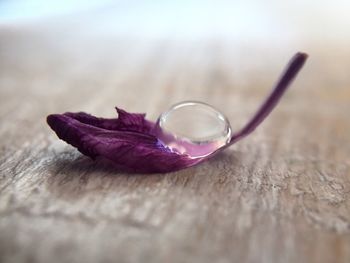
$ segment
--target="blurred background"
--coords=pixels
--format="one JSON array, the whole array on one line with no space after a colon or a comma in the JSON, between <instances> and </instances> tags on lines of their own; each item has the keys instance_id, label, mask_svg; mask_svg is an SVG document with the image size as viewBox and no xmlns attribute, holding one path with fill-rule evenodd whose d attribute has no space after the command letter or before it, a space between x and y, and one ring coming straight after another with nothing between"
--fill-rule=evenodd
<instances>
[{"instance_id":1,"label":"blurred background","mask_svg":"<svg viewBox=\"0 0 350 263\"><path fill-rule=\"evenodd\" d=\"M194 75L206 66L223 63L236 83L230 87L234 89L248 81L249 77L244 77L247 71L259 78L274 72L284 64L293 53L299 50L310 53L311 57L310 63L314 64L322 79L325 70L333 81L346 78L347 71L343 65L335 62L340 58L349 58L350 31L348 15L350 11L350 1L338 0L336 4L325 0L316 1L284 1L270 0L261 2L256 0L240 1L167 1L150 1L144 0L120 1L85 1L1 0L0 5L0 85L1 93L8 98L19 96L15 91L17 85L27 84L27 91L32 93L44 86L56 94L66 94L65 88L75 82L86 89L71 88L72 95L77 89L82 100L89 100L93 87L101 91L120 82L125 74L135 74L134 79L142 74L148 78L142 88L149 88L167 65L169 74L179 76L178 67L185 65L191 68L186 71ZM114 103L124 106L126 98L119 94L114 97ZM172 103L184 98L174 93L173 99L165 103ZM211 99L202 97L199 89L192 96L199 99ZM140 104L134 101L136 110L144 111ZM195 83L182 83L190 87L195 90ZM128 84L131 92L135 91L130 80ZM150 67L154 68L154 74L149 74ZM74 108L74 104L68 104L68 109ZM267 71L262 75L254 71ZM152 114L152 107L145 108ZM267 81L274 81L273 76ZM41 90L41 97L46 92ZM332 67L331 73L327 67Z\"/></svg>"}]
</instances>

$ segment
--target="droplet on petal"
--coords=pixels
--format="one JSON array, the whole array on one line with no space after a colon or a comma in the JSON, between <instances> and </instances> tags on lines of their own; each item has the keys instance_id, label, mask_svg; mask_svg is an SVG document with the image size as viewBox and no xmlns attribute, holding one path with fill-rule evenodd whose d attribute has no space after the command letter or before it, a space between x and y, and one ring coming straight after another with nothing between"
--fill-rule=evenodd
<instances>
[{"instance_id":1,"label":"droplet on petal","mask_svg":"<svg viewBox=\"0 0 350 263\"><path fill-rule=\"evenodd\" d=\"M157 121L156 128L155 128L158 139L167 147L172 151L181 154L185 154L192 158L201 158L209 155L229 142L232 134L231 126L227 118L219 111L213 107L205 103L193 101L186 101L174 105L167 111L161 114Z\"/></svg>"}]
</instances>

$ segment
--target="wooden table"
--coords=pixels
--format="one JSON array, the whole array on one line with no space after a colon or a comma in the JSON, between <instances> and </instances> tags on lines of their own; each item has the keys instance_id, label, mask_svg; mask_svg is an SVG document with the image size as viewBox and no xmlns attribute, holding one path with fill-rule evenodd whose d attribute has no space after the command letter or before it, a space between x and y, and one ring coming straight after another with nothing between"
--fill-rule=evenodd
<instances>
[{"instance_id":1,"label":"wooden table","mask_svg":"<svg viewBox=\"0 0 350 263\"><path fill-rule=\"evenodd\" d=\"M350 60L349 41L318 40L301 36L291 45L287 40L280 44L266 39L258 43L216 38L205 39L135 38L116 34L108 37L83 34L66 26L32 25L7 25L0 28L0 262L297 262L350 262L350 120ZM98 116L115 117L114 105L132 112L146 112L149 119L155 120L158 114L174 103L190 99L205 101L217 107L228 116L234 129L239 128L255 110L274 82L291 55L299 49L310 53L310 58L300 75L274 112L254 134L207 162L192 168L168 174L125 174L101 164L97 164L57 138L47 125L45 119L48 114L69 111L86 111Z\"/></svg>"}]
</instances>

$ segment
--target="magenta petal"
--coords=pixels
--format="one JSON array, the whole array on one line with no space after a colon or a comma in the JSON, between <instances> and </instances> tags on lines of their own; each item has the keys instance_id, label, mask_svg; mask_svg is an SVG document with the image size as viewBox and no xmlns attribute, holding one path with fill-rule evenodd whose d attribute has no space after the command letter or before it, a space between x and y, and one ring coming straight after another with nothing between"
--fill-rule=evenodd
<instances>
[{"instance_id":1,"label":"magenta petal","mask_svg":"<svg viewBox=\"0 0 350 263\"><path fill-rule=\"evenodd\" d=\"M94 159L98 158L107 159L111 161L119 167L129 171L148 173L155 172L169 172L189 167L199 163L211 157L254 131L272 111L305 63L307 55L303 53L297 53L291 60L270 94L255 114L242 129L235 133L228 144L218 149L211 154L203 158L192 159L187 155L182 155L171 151L161 144L153 132L155 124L145 119L145 114L132 114L116 107L118 118L112 119L98 118L83 112L75 113L54 114L47 117L47 121L50 127L55 131L59 138L74 146L82 153Z\"/></svg>"},{"instance_id":2,"label":"magenta petal","mask_svg":"<svg viewBox=\"0 0 350 263\"><path fill-rule=\"evenodd\" d=\"M186 155L182 155L175 153L164 147L152 133L153 123L145 119L145 114L130 114L123 110L117 108L119 117L115 119L98 118L82 112L78 113L74 113L54 114L47 117L47 121L50 127L55 131L59 138L65 141L75 147L82 153L94 159L99 158L104 158L109 160L116 164L119 168L123 168L128 171L148 173L155 172L168 172L177 170L191 166L203 160L204 159L191 159Z\"/></svg>"}]
</instances>

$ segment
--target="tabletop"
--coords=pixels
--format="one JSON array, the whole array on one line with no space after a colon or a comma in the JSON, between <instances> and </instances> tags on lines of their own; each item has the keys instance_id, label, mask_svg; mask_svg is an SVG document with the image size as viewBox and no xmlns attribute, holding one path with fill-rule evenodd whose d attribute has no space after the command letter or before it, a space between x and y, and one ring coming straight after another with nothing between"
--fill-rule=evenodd
<instances>
[{"instance_id":1,"label":"tabletop","mask_svg":"<svg viewBox=\"0 0 350 263\"><path fill-rule=\"evenodd\" d=\"M334 30L341 19L330 24L330 17L324 17L324 27L314 30L324 10L315 8L314 17L308 23L306 12L288 20L282 20L283 14L298 8L285 10L275 2L275 17L265 21L282 21L277 27L269 28L270 35L246 30L241 34L191 34L198 31L195 26L187 31L173 30L171 35L155 30L132 34L116 29L112 35L109 26L114 13L100 10L108 22L90 22L91 13L83 13L80 20L71 15L26 23L3 23L0 29L0 262L350 262L350 143L349 139L350 125L350 65L349 34ZM84 111L98 116L116 117L115 106L134 112L145 112L148 119L154 120L172 104L186 100L199 100L215 106L228 117L234 130L240 128L254 112L271 88L288 60L297 51L307 52L310 56L304 68L276 109L262 125L250 136L202 164L172 173L152 174L125 173L107 165L92 160L57 138L46 122L46 115L53 113ZM140 25L128 21L133 29Z\"/></svg>"}]
</instances>

